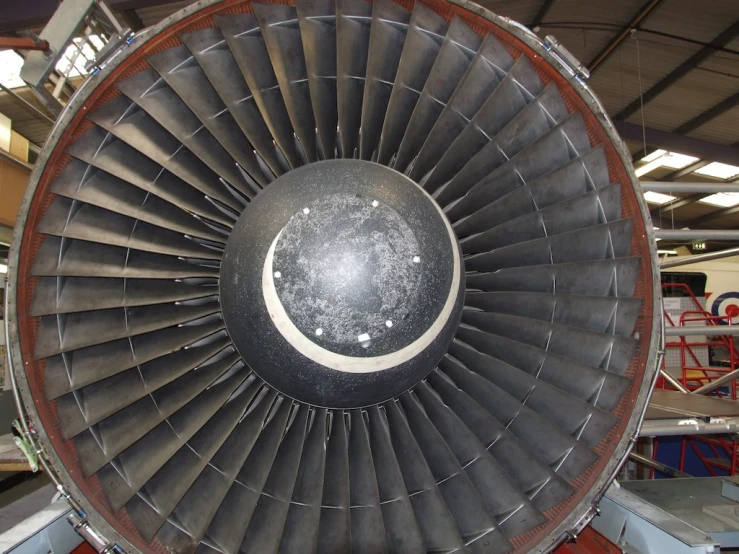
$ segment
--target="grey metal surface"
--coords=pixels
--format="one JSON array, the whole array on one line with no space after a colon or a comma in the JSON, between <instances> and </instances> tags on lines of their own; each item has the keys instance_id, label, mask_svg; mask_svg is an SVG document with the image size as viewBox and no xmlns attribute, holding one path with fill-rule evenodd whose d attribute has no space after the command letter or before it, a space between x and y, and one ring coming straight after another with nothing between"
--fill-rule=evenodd
<instances>
[{"instance_id":1,"label":"grey metal surface","mask_svg":"<svg viewBox=\"0 0 739 554\"><path fill-rule=\"evenodd\" d=\"M722 479L721 486L721 495L726 498L735 502L739 502L739 483L736 482L729 479Z\"/></svg>"},{"instance_id":2,"label":"grey metal surface","mask_svg":"<svg viewBox=\"0 0 739 554\"><path fill-rule=\"evenodd\" d=\"M89 212L110 232L117 245L95 243L96 233L74 234L57 222L37 258L34 274L55 279L58 299L75 279L100 278L113 291L125 279L124 295L141 278L140 293L104 309L124 315L126 330L111 325L104 344L71 315L81 310L77 299L55 305L51 291L37 304L60 339L45 342L48 399L68 398L64 434L73 438L87 474L98 473L111 506L124 507L141 533L178 547L212 544L225 551L296 547L308 540L319 550L417 547L452 550L474 543L491 552L510 549L507 538L539 524L544 510L572 494L572 482L598 457L591 449L615 422L601 403L615 404L624 390L616 354L613 367L565 343L591 336L605 351L630 355L621 338L631 335L635 319L602 312L579 331L575 309L550 331L566 338L557 352L488 330L487 316L464 329L469 342L486 336L516 343L519 360L496 360L487 337L484 352L461 339L427 382L395 402L363 411L326 412L296 404L266 388L229 354L221 320L188 291L183 306L198 314L184 321L165 312L166 328L146 319L128 329L130 311L149 294L151 281L208 288L218 276L219 241L212 231L226 236L245 203L269 180L270 164L249 150L246 125L239 125L233 101L200 64L202 53L193 42L150 60L158 72L139 73L120 85L125 95L89 117L97 124L70 149L86 176L107 173L99 186L109 194L58 199L72 220ZM539 173L523 177L526 183L579 157L574 170L586 168L587 142L582 126L569 126L556 86L540 87L533 67L513 62L494 38L487 36L463 76L421 150L425 166L414 164L430 191L463 170L470 181L456 184L443 204L447 209L490 172L527 166L516 155L562 141L576 146L562 158L547 155ZM485 293L499 281L520 295L513 303L525 306L528 293L595 296L626 312L638 278L630 250L631 222L610 205L605 222L586 218L579 229L563 228L537 239L525 235L529 219L505 247L487 244L468 268L476 290ZM307 89L293 90L292 75L310 84L309 64L290 68L271 32L306 27L283 7L264 5L257 16L221 16L216 20L226 42L214 43L230 51L264 121L274 137L276 165L292 158L296 165L326 153L316 146L327 141L309 134L301 107ZM360 55L370 48L371 7L363 2L349 1L336 4L338 154L357 156L367 64ZM411 122L430 71L400 60L398 69L409 89L390 98L387 113L398 113L379 142L380 158L392 163L403 143L404 125ZM625 456L648 393L645 386L605 472L576 509L532 550L547 551L570 531L577 531L594 513L592 505ZM186 232L182 217L166 223L159 209L141 217L142 241L125 226L127 205L111 199L113 178L152 195L198 217L208 231ZM442 52L446 27L434 27L435 17L418 4L414 33L436 43L421 51ZM592 203L609 184L603 170L589 173L584 190L573 187L559 202ZM566 362L577 366L601 392L570 394L555 378ZM539 41L515 25L472 5L466 5L533 47L550 63L564 72ZM625 153L597 102L576 78L569 81L597 113L624 161ZM455 223L522 185L511 181L482 204L457 209ZM241 160L238 177L204 146L216 138L233 161ZM552 383L531 375L531 356L549 356ZM487 103L484 122L491 141L464 130ZM175 232L191 242L187 251L176 251L160 232ZM447 155L441 172L434 168L450 146L458 149L469 167ZM119 387L142 370L144 388ZM187 73L204 86L185 88L176 78ZM446 114L467 114L453 134ZM162 30L203 5L199 4L157 28ZM568 211L541 214L553 225ZM205 503L195 491L213 490L221 488ZM325 111L314 107L310 121L324 121ZM95 409L83 413L79 402L88 398ZM505 155L490 161L486 155L496 147ZM121 215L105 220L100 212L112 209ZM475 149L465 153L459 145L470 139ZM333 15L321 12L321 22L330 25ZM111 538L125 544L125 539L108 528ZM23 363L14 352L21 379ZM475 59L491 70L481 73ZM202 126L186 128L188 118ZM559 401L570 409L557 413ZM497 376L492 367L508 368Z\"/></svg>"},{"instance_id":3,"label":"grey metal surface","mask_svg":"<svg viewBox=\"0 0 739 554\"><path fill-rule=\"evenodd\" d=\"M712 513L714 509L725 507L731 512L739 505L734 501L723 496L721 492L723 482L727 480L735 483L739 482L738 477L710 477L703 478L633 481L620 482L622 489L629 493L637 496L639 500L664 513L671 515L698 530L702 535L687 537L680 535L684 540L699 543L707 539L706 535L720 545L722 549L739 548L739 516L717 517Z\"/></svg>"},{"instance_id":4,"label":"grey metal surface","mask_svg":"<svg viewBox=\"0 0 739 554\"><path fill-rule=\"evenodd\" d=\"M647 481L625 481L611 485L600 505L600 515L593 520L592 525L594 529L619 546L623 552L631 554L661 554L665 552L677 554L710 554L716 552L719 545L719 539L708 536L707 532L691 525L692 520L687 517L683 519L685 512L694 511L695 507L693 503L686 503L684 497L674 497L679 499L684 509L679 514L643 499L632 491ZM688 481L701 481L698 479L669 479L649 481L660 484L661 488L669 493L670 488L677 492L677 483Z\"/></svg>"},{"instance_id":5,"label":"grey metal surface","mask_svg":"<svg viewBox=\"0 0 739 554\"><path fill-rule=\"evenodd\" d=\"M3 553L22 554L36 554L40 553L59 554L69 554L82 543L83 539L66 520L66 516L73 511L67 500L60 498L4 533L0 534L0 549Z\"/></svg>"},{"instance_id":6,"label":"grey metal surface","mask_svg":"<svg viewBox=\"0 0 739 554\"><path fill-rule=\"evenodd\" d=\"M732 401L711 397L706 397L694 394L686 394L679 392L657 389L653 394L646 415L647 420L655 418L650 415L652 408L658 408L662 410L669 410L677 414L682 414L688 416L707 418L734 417L739 416L739 406Z\"/></svg>"},{"instance_id":7,"label":"grey metal surface","mask_svg":"<svg viewBox=\"0 0 739 554\"><path fill-rule=\"evenodd\" d=\"M723 417L710 421L701 420L691 416L684 415L676 417L676 413L665 410L662 414L657 408L651 414L657 419L644 420L639 433L640 437L678 436L691 435L733 434L739 430L739 417Z\"/></svg>"}]
</instances>

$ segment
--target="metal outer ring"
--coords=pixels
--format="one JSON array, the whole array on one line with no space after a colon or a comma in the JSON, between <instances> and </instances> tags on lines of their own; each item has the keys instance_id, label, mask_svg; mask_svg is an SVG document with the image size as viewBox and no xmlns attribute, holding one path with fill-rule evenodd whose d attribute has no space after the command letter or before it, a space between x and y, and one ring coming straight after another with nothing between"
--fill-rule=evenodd
<instances>
[{"instance_id":1,"label":"metal outer ring","mask_svg":"<svg viewBox=\"0 0 739 554\"><path fill-rule=\"evenodd\" d=\"M500 16L468 0L445 0L464 14L489 22L511 37L519 48L533 58L542 58L556 73L553 77L567 83L595 118L608 139L631 185L634 201L641 217L634 229L642 243L646 242L649 257L644 268L650 271L651 287L645 290L645 309L649 322L644 330L649 332L648 350L640 354L639 368L641 379L634 379L639 392L629 405L631 416L619 426L620 437L610 457L572 511L541 541L529 550L534 553L547 552L566 539L576 536L596 514L596 506L624 462L635 441L658 371L659 317L661 302L657 251L653 227L641 223L652 221L627 149L602 105L582 79L578 77L530 30L506 17ZM137 35L132 44L121 47L102 70L82 84L56 122L38 158L19 209L8 261L8 278L5 314L9 344L9 359L13 373L14 393L21 417L34 428L38 448L48 459L56 475L87 514L90 521L107 538L129 551L140 550L123 537L96 509L81 491L53 447L52 438L42 424L35 400L30 393L19 336L18 313L18 277L23 243L34 231L26 229L30 206L47 169L47 162L52 158L68 127L80 123L88 101L95 101L106 88L99 87L150 41L167 39L173 27L185 26L187 17L205 17L217 11L218 4L225 7L237 4L230 0L199 0Z\"/></svg>"}]
</instances>

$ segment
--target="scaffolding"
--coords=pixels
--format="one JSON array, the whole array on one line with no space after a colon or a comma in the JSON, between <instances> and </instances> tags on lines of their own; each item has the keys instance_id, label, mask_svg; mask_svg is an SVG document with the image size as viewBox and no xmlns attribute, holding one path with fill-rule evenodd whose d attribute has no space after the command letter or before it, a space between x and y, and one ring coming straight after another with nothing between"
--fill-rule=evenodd
<instances>
[{"instance_id":1,"label":"scaffolding","mask_svg":"<svg viewBox=\"0 0 739 554\"><path fill-rule=\"evenodd\" d=\"M27 51L20 76L51 114L57 117L76 89L72 78L95 72L120 45L131 39L132 31L122 26L105 0L65 0L39 35L38 40L46 48Z\"/></svg>"}]
</instances>

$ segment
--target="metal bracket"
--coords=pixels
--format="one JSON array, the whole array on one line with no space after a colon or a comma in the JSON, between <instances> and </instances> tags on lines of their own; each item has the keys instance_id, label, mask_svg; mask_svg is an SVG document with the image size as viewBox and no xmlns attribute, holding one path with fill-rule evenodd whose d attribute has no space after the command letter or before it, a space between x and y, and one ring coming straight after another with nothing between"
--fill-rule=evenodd
<instances>
[{"instance_id":1,"label":"metal bracket","mask_svg":"<svg viewBox=\"0 0 739 554\"><path fill-rule=\"evenodd\" d=\"M95 59L86 64L85 69L93 75L100 71L118 51L122 47L130 44L135 39L134 34L130 29L126 29L120 38L112 40L105 44L102 50L96 55Z\"/></svg>"},{"instance_id":2,"label":"metal bracket","mask_svg":"<svg viewBox=\"0 0 739 554\"><path fill-rule=\"evenodd\" d=\"M544 41L545 45L553 56L574 76L579 79L586 80L590 77L590 73L586 66L582 63L553 36L549 34Z\"/></svg>"},{"instance_id":3,"label":"metal bracket","mask_svg":"<svg viewBox=\"0 0 739 554\"><path fill-rule=\"evenodd\" d=\"M13 437L14 442L24 455L28 462L32 472L35 473L39 470L39 462L34 443L29 439L28 434L23 432L20 422L16 419L13 423L13 427L20 435Z\"/></svg>"},{"instance_id":4,"label":"metal bracket","mask_svg":"<svg viewBox=\"0 0 739 554\"><path fill-rule=\"evenodd\" d=\"M123 551L118 545L107 541L90 525L86 516L81 516L73 511L66 517L69 523L99 554L103 554L122 553Z\"/></svg>"},{"instance_id":5,"label":"metal bracket","mask_svg":"<svg viewBox=\"0 0 739 554\"><path fill-rule=\"evenodd\" d=\"M108 44L113 43L108 49L102 48L91 65L98 67L122 44L126 42L131 34L130 29L123 29L105 0L65 0L56 11L41 33L39 39L45 42L47 46L46 50L29 52L23 65L20 76L33 91L50 112L58 116L65 104L63 97L65 87L69 88L69 76L78 58L82 54L85 47L90 48L89 42L94 34L103 42ZM76 53L67 59L71 64L66 72L56 71L57 64L71 45L76 46ZM56 79L51 78L56 74Z\"/></svg>"}]
</instances>

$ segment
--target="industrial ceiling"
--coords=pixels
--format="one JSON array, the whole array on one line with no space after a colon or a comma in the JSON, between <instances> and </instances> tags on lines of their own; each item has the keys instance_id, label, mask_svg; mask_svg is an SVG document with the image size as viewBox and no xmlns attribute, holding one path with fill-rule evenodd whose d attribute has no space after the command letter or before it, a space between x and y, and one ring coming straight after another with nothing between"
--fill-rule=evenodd
<instances>
[{"instance_id":1,"label":"industrial ceiling","mask_svg":"<svg viewBox=\"0 0 739 554\"><path fill-rule=\"evenodd\" d=\"M574 0L479 0L480 4L497 13L530 26L542 37L553 35L578 59L590 69L589 83L604 105L626 142L642 180L710 183L739 181L739 150L739 3L734 0L717 0L701 3L699 10L693 0L592 0L585 2ZM739 197L676 193L665 196L648 195L654 226L662 228L739 229ZM192 2L166 2L155 0L109 0L120 17L135 31L152 25ZM59 4L56 0L7 5L0 16L0 34L15 35L27 29L40 30ZM0 92L0 112L11 118L14 129L38 145L42 144L52 125L4 92ZM15 89L20 96L40 108L40 104L29 90ZM707 243L707 251L732 245L725 243ZM681 243L663 243L659 247L673 248Z\"/></svg>"}]
</instances>

